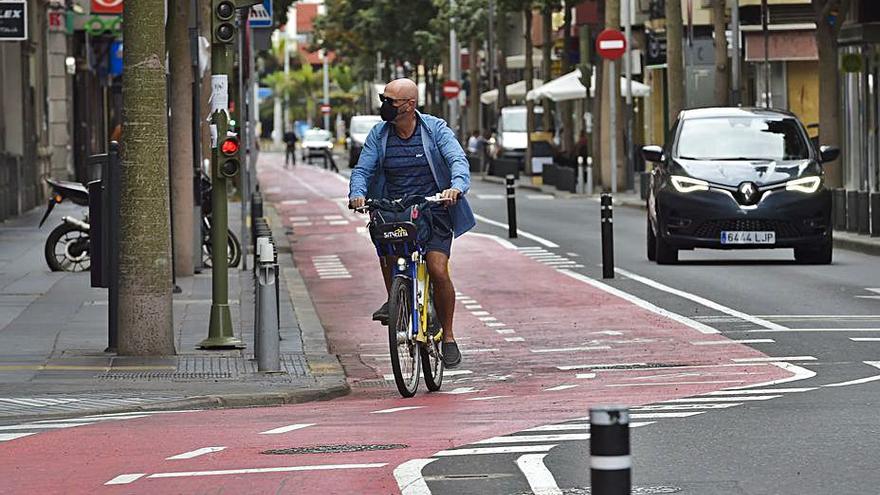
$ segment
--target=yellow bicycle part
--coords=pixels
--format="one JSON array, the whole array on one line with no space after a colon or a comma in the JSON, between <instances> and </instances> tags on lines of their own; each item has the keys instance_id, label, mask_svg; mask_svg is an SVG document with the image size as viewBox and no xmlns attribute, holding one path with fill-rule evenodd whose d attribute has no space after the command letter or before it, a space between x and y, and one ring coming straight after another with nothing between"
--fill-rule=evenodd
<instances>
[{"instance_id":1,"label":"yellow bicycle part","mask_svg":"<svg viewBox=\"0 0 880 495\"><path fill-rule=\"evenodd\" d=\"M421 301L419 305L419 330L415 340L423 343L427 343L427 333L429 294L429 285L430 281L426 263L421 259L417 266L417 286L422 288Z\"/></svg>"}]
</instances>

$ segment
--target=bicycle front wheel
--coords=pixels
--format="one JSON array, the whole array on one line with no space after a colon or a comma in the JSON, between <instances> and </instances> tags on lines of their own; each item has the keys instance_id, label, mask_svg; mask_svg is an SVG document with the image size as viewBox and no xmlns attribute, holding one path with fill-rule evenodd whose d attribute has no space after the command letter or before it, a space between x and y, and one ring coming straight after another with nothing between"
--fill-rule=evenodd
<instances>
[{"instance_id":1,"label":"bicycle front wheel","mask_svg":"<svg viewBox=\"0 0 880 495\"><path fill-rule=\"evenodd\" d=\"M399 276L393 280L389 302L389 342L391 362L396 385L401 396L409 398L415 395L419 382L421 365L420 360L421 356L417 342L412 334L412 282L407 278Z\"/></svg>"}]
</instances>

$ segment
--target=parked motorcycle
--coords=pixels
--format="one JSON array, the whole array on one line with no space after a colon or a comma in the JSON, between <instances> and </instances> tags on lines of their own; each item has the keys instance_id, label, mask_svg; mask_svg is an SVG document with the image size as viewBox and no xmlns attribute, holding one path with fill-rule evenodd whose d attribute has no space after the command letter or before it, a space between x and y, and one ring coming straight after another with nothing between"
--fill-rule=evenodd
<instances>
[{"instance_id":1,"label":"parked motorcycle","mask_svg":"<svg viewBox=\"0 0 880 495\"><path fill-rule=\"evenodd\" d=\"M89 219L87 214L81 219L65 215L62 219L62 223L52 231L46 241L44 251L46 262L52 271L82 272L90 269ZM79 183L46 178L46 182L51 186L52 190L46 210L39 224L41 228L57 204L69 200L80 206L88 207L89 197L87 188ZM205 267L211 267L211 183L209 177L203 173L201 178L202 182L202 228L200 234L202 238L202 259ZM228 265L235 268L240 262L242 253L240 242L233 232L228 231Z\"/></svg>"},{"instance_id":2,"label":"parked motorcycle","mask_svg":"<svg viewBox=\"0 0 880 495\"><path fill-rule=\"evenodd\" d=\"M77 272L90 270L89 227L89 221L87 213L81 220L67 215L62 218L62 223L53 229L46 241L44 251L46 262L52 271L62 271ZM78 205L87 207L89 202L88 191L82 184L73 182L63 181L47 178L46 182L52 187L52 192L49 198L47 208L40 222L39 227L43 225L54 208L65 200L69 200Z\"/></svg>"}]
</instances>

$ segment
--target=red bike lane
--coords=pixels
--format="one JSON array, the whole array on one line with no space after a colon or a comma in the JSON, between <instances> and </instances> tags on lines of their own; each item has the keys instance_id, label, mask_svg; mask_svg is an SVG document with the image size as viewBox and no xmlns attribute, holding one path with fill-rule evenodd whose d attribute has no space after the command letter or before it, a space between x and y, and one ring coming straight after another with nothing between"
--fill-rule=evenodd
<instances>
[{"instance_id":1,"label":"red bike lane","mask_svg":"<svg viewBox=\"0 0 880 495\"><path fill-rule=\"evenodd\" d=\"M456 331L464 357L463 365L447 375L441 393L426 394L424 385L413 399L401 399L391 381L386 329L369 318L385 297L375 255L364 229L366 219L345 209L346 184L339 176L308 166L285 171L278 156L264 155L260 177L266 199L274 204L283 224L294 229L290 239L294 258L324 326L332 352L338 354L352 385L352 395L332 401L264 408L185 412L110 422L48 432L0 444L0 455L15 462L0 465L1 493L398 493L394 469L410 459L427 458L440 451L537 426L584 416L591 405L612 403L636 406L790 377L790 373L768 363L743 364L733 360L763 357L759 352L740 344L708 345L704 342L727 340L718 334L703 333L685 323L641 307L575 275L554 269L501 239L469 234L454 242L451 270L457 290ZM337 452L342 444L354 452ZM268 453L278 449L307 449Z\"/></svg>"}]
</instances>

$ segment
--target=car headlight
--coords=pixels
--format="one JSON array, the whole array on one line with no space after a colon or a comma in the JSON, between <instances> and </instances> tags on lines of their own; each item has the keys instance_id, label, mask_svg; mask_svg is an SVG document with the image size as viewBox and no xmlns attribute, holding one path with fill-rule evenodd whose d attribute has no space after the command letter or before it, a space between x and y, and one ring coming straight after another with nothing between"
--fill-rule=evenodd
<instances>
[{"instance_id":1,"label":"car headlight","mask_svg":"<svg viewBox=\"0 0 880 495\"><path fill-rule=\"evenodd\" d=\"M821 185L822 180L820 176L811 176L792 180L787 182L785 188L788 191L795 191L807 193L815 193Z\"/></svg>"},{"instance_id":2,"label":"car headlight","mask_svg":"<svg viewBox=\"0 0 880 495\"><path fill-rule=\"evenodd\" d=\"M683 176L671 176L670 178L673 185L676 190L681 193L686 193L698 191L705 191L709 190L709 183L705 181Z\"/></svg>"}]
</instances>

